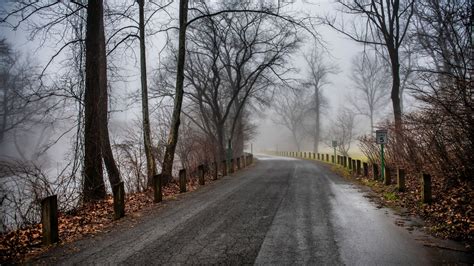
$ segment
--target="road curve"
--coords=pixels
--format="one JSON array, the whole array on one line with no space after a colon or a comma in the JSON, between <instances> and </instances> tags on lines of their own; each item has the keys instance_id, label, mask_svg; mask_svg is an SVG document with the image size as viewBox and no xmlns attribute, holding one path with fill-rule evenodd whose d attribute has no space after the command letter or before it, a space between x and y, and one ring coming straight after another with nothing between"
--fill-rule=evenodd
<instances>
[{"instance_id":1,"label":"road curve","mask_svg":"<svg viewBox=\"0 0 474 266\"><path fill-rule=\"evenodd\" d=\"M327 166L318 162L267 156L259 156L256 165L208 185L194 192L181 195L175 200L167 202L165 206L140 219L133 227L121 225L107 233L60 247L48 253L35 263L42 264L122 264L126 265L159 264L250 264L265 265L269 264L352 265L427 265L453 262L471 264L470 258L463 253L425 247L419 235L412 234L404 228L396 225L397 216L387 209L379 208L367 199L359 189L328 170Z\"/></svg>"}]
</instances>

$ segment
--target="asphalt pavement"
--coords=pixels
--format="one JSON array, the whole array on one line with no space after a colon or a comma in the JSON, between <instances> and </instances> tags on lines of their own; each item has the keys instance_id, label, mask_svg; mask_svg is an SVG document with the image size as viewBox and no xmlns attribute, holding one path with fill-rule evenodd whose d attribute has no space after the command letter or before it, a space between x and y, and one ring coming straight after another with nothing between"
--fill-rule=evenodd
<instances>
[{"instance_id":1,"label":"asphalt pavement","mask_svg":"<svg viewBox=\"0 0 474 266\"><path fill-rule=\"evenodd\" d=\"M400 221L410 223L387 208L382 208L368 198L366 192L330 171L325 163L288 158L260 155L255 165L205 186L196 191L179 195L177 199L166 202L164 206L139 219L135 224L125 223L106 233L59 247L44 255L37 263L75 265L91 264L110 265L213 264L239 265L244 264L275 265L426 265L451 263L472 264L471 255L448 248L435 248L428 236L400 225Z\"/></svg>"}]
</instances>

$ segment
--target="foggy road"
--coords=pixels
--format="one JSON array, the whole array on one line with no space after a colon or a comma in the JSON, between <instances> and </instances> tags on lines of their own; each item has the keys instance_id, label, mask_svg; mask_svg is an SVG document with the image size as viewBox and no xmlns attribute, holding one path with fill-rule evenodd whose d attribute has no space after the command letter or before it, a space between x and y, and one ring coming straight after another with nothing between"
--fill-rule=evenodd
<instances>
[{"instance_id":1,"label":"foggy road","mask_svg":"<svg viewBox=\"0 0 474 266\"><path fill-rule=\"evenodd\" d=\"M426 247L404 228L396 225L393 214L369 201L356 187L331 172L322 163L279 157L259 156L256 165L208 185L194 192L181 195L175 200L167 202L164 207L145 217L133 227L120 226L111 232L61 247L46 255L40 262L66 264L129 264L133 265L154 264L270 264L382 265L397 264L411 265L439 264L450 257L442 251Z\"/></svg>"}]
</instances>

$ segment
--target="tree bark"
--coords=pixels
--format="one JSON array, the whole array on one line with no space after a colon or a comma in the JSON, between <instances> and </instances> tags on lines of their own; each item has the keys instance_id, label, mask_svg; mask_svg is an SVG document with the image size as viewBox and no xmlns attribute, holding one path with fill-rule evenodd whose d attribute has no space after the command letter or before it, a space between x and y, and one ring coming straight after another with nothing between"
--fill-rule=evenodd
<instances>
[{"instance_id":1,"label":"tree bark","mask_svg":"<svg viewBox=\"0 0 474 266\"><path fill-rule=\"evenodd\" d=\"M153 185L153 178L156 174L156 163L152 151L149 114L148 101L147 75L146 60L145 34L144 11L144 0L138 0L139 8L139 18L140 40L140 53L141 79L142 113L142 125L143 129L144 149L146 158L147 170L147 186L149 187Z\"/></svg>"},{"instance_id":2,"label":"tree bark","mask_svg":"<svg viewBox=\"0 0 474 266\"><path fill-rule=\"evenodd\" d=\"M86 83L84 99L85 110L84 145L84 173L83 196L83 201L90 201L104 199L106 195L105 186L103 178L101 139L101 132L102 128L100 125L103 108L100 108L101 100L101 87L103 82L101 80L101 57L106 55L100 55L102 49L96 50L101 44L101 33L103 37L103 19L102 21L103 11L102 0L90 0L87 7L86 46Z\"/></svg>"},{"instance_id":3,"label":"tree bark","mask_svg":"<svg viewBox=\"0 0 474 266\"><path fill-rule=\"evenodd\" d=\"M183 85L184 81L184 72L186 45L186 31L188 7L188 0L180 0L179 7L179 35L178 56L177 69L176 88L174 102L174 106L170 131L168 137L168 141L163 162L162 173L162 177L166 179L171 179L174 158L178 137L182 104L184 91Z\"/></svg>"},{"instance_id":4,"label":"tree bark","mask_svg":"<svg viewBox=\"0 0 474 266\"><path fill-rule=\"evenodd\" d=\"M396 132L397 137L401 133L402 127L402 114L400 98L400 68L398 50L394 47L387 46L390 53L392 73L392 84L391 97L393 108Z\"/></svg>"},{"instance_id":5,"label":"tree bark","mask_svg":"<svg viewBox=\"0 0 474 266\"><path fill-rule=\"evenodd\" d=\"M313 151L314 153L318 153L319 151L320 131L320 109L321 103L320 105L319 89L316 85L315 87L315 92L314 90L315 96L315 110L316 114L315 121L314 143Z\"/></svg>"}]
</instances>

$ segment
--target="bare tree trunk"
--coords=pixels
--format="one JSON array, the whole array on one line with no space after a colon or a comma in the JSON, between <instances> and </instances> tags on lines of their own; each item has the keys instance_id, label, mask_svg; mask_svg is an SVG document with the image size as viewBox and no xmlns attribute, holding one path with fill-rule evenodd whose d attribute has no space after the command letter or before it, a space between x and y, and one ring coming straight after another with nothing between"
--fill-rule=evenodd
<instances>
[{"instance_id":1,"label":"bare tree trunk","mask_svg":"<svg viewBox=\"0 0 474 266\"><path fill-rule=\"evenodd\" d=\"M8 107L8 94L9 96L8 87L8 83L7 85L5 80L2 85L3 87L4 85L3 99L3 103L2 107L3 109L2 122L0 125L0 144L3 142L6 129L7 125Z\"/></svg>"},{"instance_id":2,"label":"bare tree trunk","mask_svg":"<svg viewBox=\"0 0 474 266\"><path fill-rule=\"evenodd\" d=\"M185 63L186 41L186 30L188 7L188 0L180 0L179 13L179 22L180 26L179 31L179 39L178 54L177 71L176 88L172 118L170 130L168 137L168 141L165 153L162 170L162 178L167 179L171 179L172 174L173 162L178 138L178 134L180 122L181 109L182 105L184 91L183 87L184 79L184 67Z\"/></svg>"},{"instance_id":3,"label":"bare tree trunk","mask_svg":"<svg viewBox=\"0 0 474 266\"><path fill-rule=\"evenodd\" d=\"M216 129L217 136L218 142L218 156L219 162L226 158L226 152L224 136L224 127L223 123L219 123Z\"/></svg>"},{"instance_id":4,"label":"bare tree trunk","mask_svg":"<svg viewBox=\"0 0 474 266\"><path fill-rule=\"evenodd\" d=\"M402 129L402 114L400 98L400 68L398 50L397 52L395 48L388 46L389 51L392 50L390 54L392 69L392 85L391 96L393 107L394 116L395 122L395 127L398 132L396 133L398 136Z\"/></svg>"},{"instance_id":5,"label":"bare tree trunk","mask_svg":"<svg viewBox=\"0 0 474 266\"><path fill-rule=\"evenodd\" d=\"M101 137L101 141L102 157L107 170L109 180L111 187L114 188L121 180L119 170L115 162L110 142L108 127L108 98L107 75L107 66L105 42L105 38L103 18L103 13L102 0L101 1L101 12L99 32L98 38L99 42L99 46L95 47L98 49L97 53L99 57L100 93L101 93L100 102L100 106L102 110L100 113L101 118L100 122L101 130L100 129ZM116 191L113 189L112 190L115 196Z\"/></svg>"},{"instance_id":6,"label":"bare tree trunk","mask_svg":"<svg viewBox=\"0 0 474 266\"><path fill-rule=\"evenodd\" d=\"M319 90L315 85L315 92L314 90L315 96L315 110L316 114L315 119L315 132L313 133L314 139L314 144L313 151L314 153L318 153L319 151L320 131L320 108L321 104L320 103Z\"/></svg>"},{"instance_id":7,"label":"bare tree trunk","mask_svg":"<svg viewBox=\"0 0 474 266\"><path fill-rule=\"evenodd\" d=\"M149 114L148 101L147 75L146 60L145 35L144 12L144 0L138 0L139 8L139 18L140 40L140 56L141 74L142 114L142 125L143 129L144 149L146 158L147 168L147 186L152 186L153 182L153 178L156 174L156 163L152 151Z\"/></svg>"},{"instance_id":8,"label":"bare tree trunk","mask_svg":"<svg viewBox=\"0 0 474 266\"><path fill-rule=\"evenodd\" d=\"M101 87L103 83L101 73L101 63L105 63L100 57L105 57L105 53L101 55L101 49L95 50L101 46L101 40L103 43L103 19L102 21L103 11L102 0L90 0L87 7L86 48L86 84L84 100L85 110L85 114L84 143L85 147L84 154L84 172L83 197L84 201L90 201L104 199L106 195L105 186L103 178L101 138L101 131L103 128L100 124L102 116L103 108L100 108L101 100Z\"/></svg>"}]
</instances>

